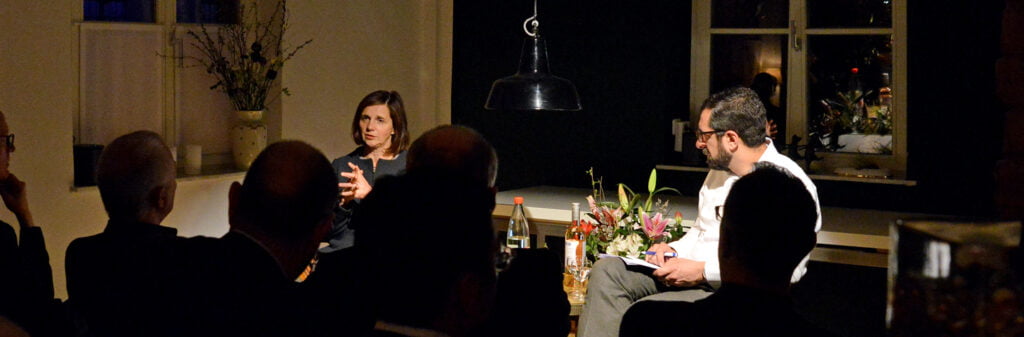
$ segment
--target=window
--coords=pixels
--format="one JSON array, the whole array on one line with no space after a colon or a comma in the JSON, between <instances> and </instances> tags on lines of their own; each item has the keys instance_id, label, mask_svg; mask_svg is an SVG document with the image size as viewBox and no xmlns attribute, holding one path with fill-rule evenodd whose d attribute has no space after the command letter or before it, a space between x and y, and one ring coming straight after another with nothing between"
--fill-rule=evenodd
<instances>
[{"instance_id":1,"label":"window","mask_svg":"<svg viewBox=\"0 0 1024 337\"><path fill-rule=\"evenodd\" d=\"M121 134L142 129L162 133L169 146L181 148L191 144L202 145L204 166L231 165L229 129L234 123L233 109L224 94L208 88L216 81L202 69L193 66L188 57L198 56L185 33L192 25L177 22L231 23L237 20L238 1L220 0L116 1L85 0L82 4L82 22L75 24L79 37L77 46L79 71L77 112L75 119L75 143L105 145Z\"/></svg>"},{"instance_id":2,"label":"window","mask_svg":"<svg viewBox=\"0 0 1024 337\"><path fill-rule=\"evenodd\" d=\"M774 142L787 148L795 144L802 155L809 143L823 159L809 165L808 173L885 175L891 178L904 178L906 170L906 2L894 0L714 0L693 2L693 16L691 74L691 112L696 114L700 104L710 93L735 85L750 86L761 94L769 114L779 128Z\"/></svg>"}]
</instances>

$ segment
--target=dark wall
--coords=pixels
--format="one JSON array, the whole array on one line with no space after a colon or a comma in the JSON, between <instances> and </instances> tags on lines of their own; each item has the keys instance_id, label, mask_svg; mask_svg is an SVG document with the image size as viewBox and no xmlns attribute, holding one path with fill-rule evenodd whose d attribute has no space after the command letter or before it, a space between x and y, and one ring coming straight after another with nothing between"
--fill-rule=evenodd
<instances>
[{"instance_id":1,"label":"dark wall","mask_svg":"<svg viewBox=\"0 0 1024 337\"><path fill-rule=\"evenodd\" d=\"M918 194L920 203L914 206L927 211L968 215L994 215L994 168L1001 151L1003 135L1002 126L1006 109L995 96L995 62L999 57L1000 25L1004 1L929 0L908 2L908 40L909 111L908 122L909 174L919 181Z\"/></svg>"},{"instance_id":2,"label":"dark wall","mask_svg":"<svg viewBox=\"0 0 1024 337\"><path fill-rule=\"evenodd\" d=\"M607 183L624 182L640 187L653 165L664 162L670 152L669 120L686 117L689 85L690 1L540 1L541 25L547 39L553 72L576 83L584 104L583 112L515 112L485 111L482 107L492 81L515 72L523 38L522 21L532 14L532 1L459 0L455 3L452 122L475 127L494 143L500 157L499 189L510 189L535 185L586 186L585 169L592 165ZM995 97L994 61L999 57L999 33L1003 1L919 0L908 2L908 176L919 184L913 187L819 181L819 193L823 205L977 216L994 215L994 164L1000 156L1005 109ZM704 175L666 172L659 177L663 183L679 188L684 194L695 194Z\"/></svg>"},{"instance_id":3,"label":"dark wall","mask_svg":"<svg viewBox=\"0 0 1024 337\"><path fill-rule=\"evenodd\" d=\"M627 182L639 187L670 144L671 118L686 118L688 107L689 77L690 5L689 1L666 1L555 0L539 2L540 27L547 42L552 72L576 84L584 109L578 112L486 111L483 107L492 81L515 73L524 37L522 22L533 13L531 1L484 0L456 0L455 5L452 122L476 128L495 145L500 159L498 187L505 190L543 184L566 186L590 186L585 171L591 166L609 182Z\"/></svg>"}]
</instances>

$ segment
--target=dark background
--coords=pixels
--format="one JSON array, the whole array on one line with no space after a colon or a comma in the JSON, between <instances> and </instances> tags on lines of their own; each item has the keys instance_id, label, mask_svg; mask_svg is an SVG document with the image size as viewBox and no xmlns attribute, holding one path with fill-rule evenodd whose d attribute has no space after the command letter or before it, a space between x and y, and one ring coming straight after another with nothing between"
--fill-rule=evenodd
<instances>
[{"instance_id":1,"label":"dark background","mask_svg":"<svg viewBox=\"0 0 1024 337\"><path fill-rule=\"evenodd\" d=\"M482 109L492 81L515 73L523 40L522 22L532 14L532 1L455 0L452 123L473 126L493 143L500 157L498 188L504 190L540 185L590 187L585 170L592 166L609 189L618 181L637 187L645 186L647 175L656 164L672 163L670 121L674 118L688 118L691 2L685 1L552 0L539 2L540 26L547 43L552 72L573 82L581 95L584 110L577 112L490 111ZM995 96L994 64L999 55L999 35L1003 1L917 0L908 2L908 178L919 182L913 187L825 181L817 182L822 205L988 217L994 215L994 167L1001 154L1004 108ZM659 171L659 184L675 187L685 194L695 195L705 174Z\"/></svg>"}]
</instances>

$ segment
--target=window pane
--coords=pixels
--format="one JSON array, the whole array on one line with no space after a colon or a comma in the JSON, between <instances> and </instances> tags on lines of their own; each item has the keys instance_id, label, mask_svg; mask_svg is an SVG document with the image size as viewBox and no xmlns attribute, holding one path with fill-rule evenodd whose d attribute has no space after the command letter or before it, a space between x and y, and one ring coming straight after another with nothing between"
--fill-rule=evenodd
<instances>
[{"instance_id":1,"label":"window pane","mask_svg":"<svg viewBox=\"0 0 1024 337\"><path fill-rule=\"evenodd\" d=\"M775 144L780 145L786 143L786 95L783 76L787 71L787 59L786 55L788 39L786 35L713 35L711 46L711 92L717 92L732 86L744 86L751 87L760 95L768 113L768 118L776 123L778 132L775 137Z\"/></svg>"},{"instance_id":2,"label":"window pane","mask_svg":"<svg viewBox=\"0 0 1024 337\"><path fill-rule=\"evenodd\" d=\"M239 0L177 0L177 22L182 23L203 23L226 24L237 23Z\"/></svg>"},{"instance_id":3,"label":"window pane","mask_svg":"<svg viewBox=\"0 0 1024 337\"><path fill-rule=\"evenodd\" d=\"M712 28L788 28L788 0L714 0L712 4Z\"/></svg>"},{"instance_id":4,"label":"window pane","mask_svg":"<svg viewBox=\"0 0 1024 337\"><path fill-rule=\"evenodd\" d=\"M157 27L147 27L127 30L94 28L83 25L81 36L80 75L81 99L79 144L107 144L118 136L137 130L148 130L163 134L163 61L158 54L164 43L162 30Z\"/></svg>"},{"instance_id":5,"label":"window pane","mask_svg":"<svg viewBox=\"0 0 1024 337\"><path fill-rule=\"evenodd\" d=\"M881 154L892 154L892 99L890 78L892 71L891 35L866 35L844 36L808 36L808 112L809 130L817 135L826 149L830 151Z\"/></svg>"},{"instance_id":6,"label":"window pane","mask_svg":"<svg viewBox=\"0 0 1024 337\"><path fill-rule=\"evenodd\" d=\"M84 21L102 21L125 22L155 22L155 0L85 0L83 3Z\"/></svg>"},{"instance_id":7,"label":"window pane","mask_svg":"<svg viewBox=\"0 0 1024 337\"><path fill-rule=\"evenodd\" d=\"M807 5L809 28L889 28L892 24L892 0L807 0Z\"/></svg>"}]
</instances>

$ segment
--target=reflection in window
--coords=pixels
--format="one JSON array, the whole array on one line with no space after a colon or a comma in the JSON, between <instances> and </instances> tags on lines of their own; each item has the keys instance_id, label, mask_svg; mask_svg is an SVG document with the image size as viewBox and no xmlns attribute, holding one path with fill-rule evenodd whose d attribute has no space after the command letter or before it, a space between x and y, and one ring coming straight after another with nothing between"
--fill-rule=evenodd
<instances>
[{"instance_id":1,"label":"reflection in window","mask_svg":"<svg viewBox=\"0 0 1024 337\"><path fill-rule=\"evenodd\" d=\"M712 28L788 28L788 10L789 4L787 0L715 0L712 4Z\"/></svg>"},{"instance_id":2,"label":"reflection in window","mask_svg":"<svg viewBox=\"0 0 1024 337\"><path fill-rule=\"evenodd\" d=\"M155 22L155 5L153 0L84 0L83 5L84 21L137 22Z\"/></svg>"},{"instance_id":3,"label":"reflection in window","mask_svg":"<svg viewBox=\"0 0 1024 337\"><path fill-rule=\"evenodd\" d=\"M783 74L786 73L787 55L786 51L788 40L787 35L714 35L712 39L711 68L711 92L717 92L733 86L745 86L754 89L761 97L769 119L776 124L778 132L774 138L776 145L786 144L786 95Z\"/></svg>"},{"instance_id":4,"label":"reflection in window","mask_svg":"<svg viewBox=\"0 0 1024 337\"><path fill-rule=\"evenodd\" d=\"M807 0L807 6L809 23L808 28L887 28L892 26L892 0Z\"/></svg>"},{"instance_id":5,"label":"reflection in window","mask_svg":"<svg viewBox=\"0 0 1024 337\"><path fill-rule=\"evenodd\" d=\"M830 151L878 154L891 154L893 119L891 82L892 64L890 35L829 35L825 36L810 36L808 43L809 130L820 140L825 149Z\"/></svg>"}]
</instances>

